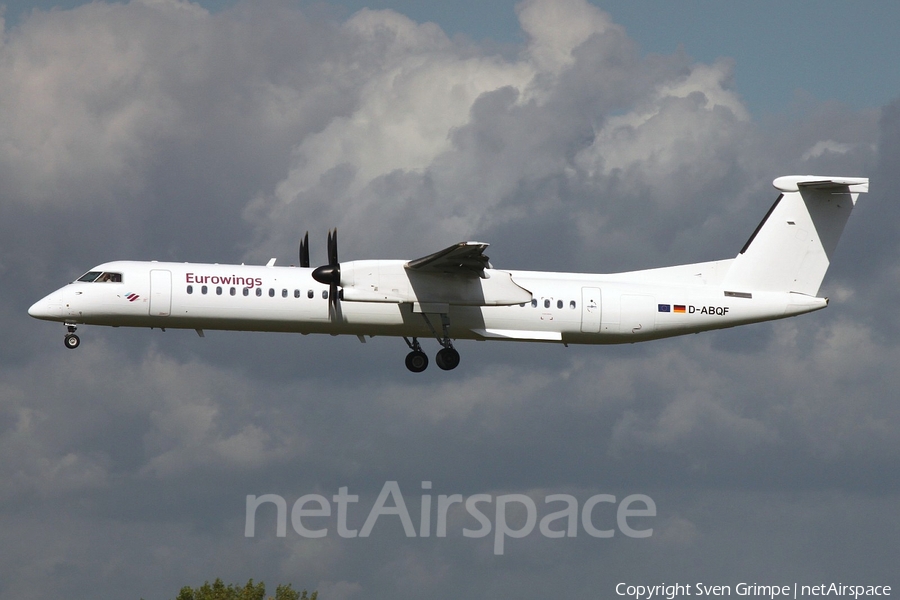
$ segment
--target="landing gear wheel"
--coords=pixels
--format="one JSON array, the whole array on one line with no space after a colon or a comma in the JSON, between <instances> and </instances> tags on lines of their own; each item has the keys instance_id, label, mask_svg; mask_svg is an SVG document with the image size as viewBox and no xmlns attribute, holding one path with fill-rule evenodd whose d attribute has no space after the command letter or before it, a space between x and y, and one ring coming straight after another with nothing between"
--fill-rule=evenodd
<instances>
[{"instance_id":1,"label":"landing gear wheel","mask_svg":"<svg viewBox=\"0 0 900 600\"><path fill-rule=\"evenodd\" d=\"M80 339L77 335L73 333L68 333L64 338L64 343L67 348L72 349L78 348L80 344Z\"/></svg>"},{"instance_id":2,"label":"landing gear wheel","mask_svg":"<svg viewBox=\"0 0 900 600\"><path fill-rule=\"evenodd\" d=\"M454 348L450 347L448 348L444 348L437 353L435 361L439 368L446 371L452 370L458 366L460 361L460 355Z\"/></svg>"},{"instance_id":3,"label":"landing gear wheel","mask_svg":"<svg viewBox=\"0 0 900 600\"><path fill-rule=\"evenodd\" d=\"M428 358L426 354L420 350L414 350L407 355L405 361L406 366L411 372L418 373L424 371L428 365Z\"/></svg>"}]
</instances>

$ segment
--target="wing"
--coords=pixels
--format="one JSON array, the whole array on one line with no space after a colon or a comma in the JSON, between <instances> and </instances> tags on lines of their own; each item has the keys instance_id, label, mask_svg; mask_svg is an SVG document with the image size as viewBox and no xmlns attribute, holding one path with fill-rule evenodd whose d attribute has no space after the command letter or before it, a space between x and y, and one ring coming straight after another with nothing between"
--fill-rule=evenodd
<instances>
[{"instance_id":1,"label":"wing","mask_svg":"<svg viewBox=\"0 0 900 600\"><path fill-rule=\"evenodd\" d=\"M439 273L483 277L485 268L491 268L488 257L483 254L489 244L479 242L470 241L459 243L430 255L410 261L405 265L406 269L424 273Z\"/></svg>"},{"instance_id":2,"label":"wing","mask_svg":"<svg viewBox=\"0 0 900 600\"><path fill-rule=\"evenodd\" d=\"M462 242L430 255L407 262L403 265L414 301L421 306L429 304L440 305L488 306L520 304L532 301L532 293L515 282L509 272L494 270L484 253L489 244L480 242Z\"/></svg>"}]
</instances>

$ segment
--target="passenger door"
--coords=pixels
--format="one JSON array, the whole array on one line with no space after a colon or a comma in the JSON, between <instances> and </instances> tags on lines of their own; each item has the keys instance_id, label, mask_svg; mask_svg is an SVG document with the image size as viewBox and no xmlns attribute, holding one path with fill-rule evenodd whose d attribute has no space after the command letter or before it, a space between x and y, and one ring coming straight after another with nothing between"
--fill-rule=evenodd
<instances>
[{"instance_id":1,"label":"passenger door","mask_svg":"<svg viewBox=\"0 0 900 600\"><path fill-rule=\"evenodd\" d=\"M150 303L149 312L150 316L169 316L171 312L172 290L172 282L171 271L159 269L150 270Z\"/></svg>"}]
</instances>

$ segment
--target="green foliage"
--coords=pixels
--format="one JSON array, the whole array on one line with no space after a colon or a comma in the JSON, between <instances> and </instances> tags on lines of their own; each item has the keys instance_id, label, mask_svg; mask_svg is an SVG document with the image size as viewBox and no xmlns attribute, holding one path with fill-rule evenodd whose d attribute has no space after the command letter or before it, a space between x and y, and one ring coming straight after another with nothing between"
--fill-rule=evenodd
<instances>
[{"instance_id":1,"label":"green foliage","mask_svg":"<svg viewBox=\"0 0 900 600\"><path fill-rule=\"evenodd\" d=\"M274 598L270 596L266 599L265 592L265 585L262 581L255 585L251 578L243 587L233 584L225 585L219 577L211 584L207 581L201 586L195 589L188 586L183 587L175 600L317 600L318 594L315 590L310 596L305 589L301 592L294 590L290 584L277 586Z\"/></svg>"}]
</instances>

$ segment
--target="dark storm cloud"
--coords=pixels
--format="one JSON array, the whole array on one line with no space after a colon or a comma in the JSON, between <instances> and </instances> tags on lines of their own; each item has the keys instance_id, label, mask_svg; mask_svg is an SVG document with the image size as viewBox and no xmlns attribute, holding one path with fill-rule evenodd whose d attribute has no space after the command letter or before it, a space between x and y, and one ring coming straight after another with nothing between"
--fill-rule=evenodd
<instances>
[{"instance_id":1,"label":"dark storm cloud","mask_svg":"<svg viewBox=\"0 0 900 600\"><path fill-rule=\"evenodd\" d=\"M583 1L531 1L518 8L526 39L516 56L501 56L390 11L362 11L343 21L279 3L245 3L216 14L176 1L86 5L74 10L34 14L6 32L0 59L0 273L5 277L0 309L9 343L0 350L0 544L0 597L21 599L77 594L165 598L209 578L261 579L323 590L322 598L588 596L605 597L619 580L786 578L887 578L893 571L896 527L898 441L895 234L900 111L894 104L878 114L811 102L768 122L752 122L732 85L733 63L697 64L685 55L643 56L612 18ZM311 230L313 262L324 259L325 229L338 225L342 258L417 257L462 239L481 238L497 267L606 271L733 257L774 198L773 177L806 172L872 176L872 193L862 197L822 292L834 299L829 310L790 321L624 348L567 348L539 345L463 344L460 369L414 376L402 369L403 342L304 336L84 329L83 346L73 354L61 345L62 328L27 319L27 305L96 263L115 258L292 262L299 233ZM465 539L458 528L475 526L461 512L448 539L406 539L396 518L387 518L367 540L275 538L270 512L253 539L243 537L245 495L274 493L292 502L307 492L330 496L346 485L369 507L387 480L397 480L411 503L432 480L434 494L525 493L540 501L548 494L647 493L659 506L652 539L510 539L506 556L494 556L491 539Z\"/></svg>"}]
</instances>

